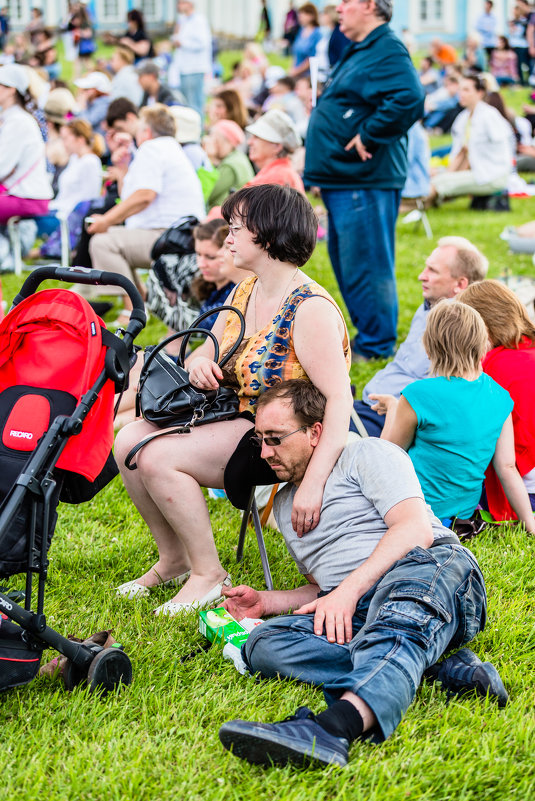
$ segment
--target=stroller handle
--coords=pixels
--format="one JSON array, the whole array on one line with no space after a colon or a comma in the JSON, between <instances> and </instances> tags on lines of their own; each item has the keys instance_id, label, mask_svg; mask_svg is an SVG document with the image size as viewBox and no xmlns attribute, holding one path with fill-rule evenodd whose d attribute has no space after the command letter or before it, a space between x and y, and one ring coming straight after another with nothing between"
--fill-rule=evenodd
<instances>
[{"instance_id":1,"label":"stroller handle","mask_svg":"<svg viewBox=\"0 0 535 801\"><path fill-rule=\"evenodd\" d=\"M78 267L65 268L58 265L51 264L36 268L25 280L18 294L13 301L13 307L34 293L42 282L49 279L88 285L104 285L117 286L123 289L132 301L133 309L130 321L128 325L128 330L133 340L146 324L146 314L143 299L134 284L126 277L116 273Z\"/></svg>"}]
</instances>

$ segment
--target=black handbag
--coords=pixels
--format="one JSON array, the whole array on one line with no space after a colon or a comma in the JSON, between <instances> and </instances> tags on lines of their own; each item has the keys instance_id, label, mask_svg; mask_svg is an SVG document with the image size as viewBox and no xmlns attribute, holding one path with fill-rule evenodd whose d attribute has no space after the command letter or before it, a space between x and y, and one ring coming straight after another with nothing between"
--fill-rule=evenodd
<instances>
[{"instance_id":1,"label":"black handbag","mask_svg":"<svg viewBox=\"0 0 535 801\"><path fill-rule=\"evenodd\" d=\"M211 338L215 351L214 360L223 367L236 351L243 339L245 328L245 321L241 312L234 307L223 305L209 310L198 317L191 327L168 337L158 345L145 350L145 360L140 376L136 398L136 415L142 414L143 418L165 430L147 436L131 449L125 459L125 466L132 471L138 467L132 460L142 447L157 437L177 433L190 433L193 427L222 420L232 419L239 414L239 398L234 390L224 387L213 390L197 389L190 384L188 371L183 367L187 345L192 334L200 334ZM204 319L222 311L232 311L238 315L240 322L239 338L219 363L219 344L213 332L197 327ZM177 363L162 351L171 341L183 336Z\"/></svg>"},{"instance_id":2,"label":"black handbag","mask_svg":"<svg viewBox=\"0 0 535 801\"><path fill-rule=\"evenodd\" d=\"M151 252L151 259L156 260L161 256L167 254L176 254L180 256L190 254L195 252L193 230L200 222L195 216L188 216L180 219L177 225L172 226L162 233L153 245Z\"/></svg>"}]
</instances>

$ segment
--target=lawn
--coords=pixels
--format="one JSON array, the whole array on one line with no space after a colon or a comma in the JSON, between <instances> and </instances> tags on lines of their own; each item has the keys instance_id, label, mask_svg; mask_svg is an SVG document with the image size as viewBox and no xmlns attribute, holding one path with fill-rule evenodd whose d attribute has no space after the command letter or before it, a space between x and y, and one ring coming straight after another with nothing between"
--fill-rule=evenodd
<instances>
[{"instance_id":1,"label":"lawn","mask_svg":"<svg viewBox=\"0 0 535 801\"><path fill-rule=\"evenodd\" d=\"M39 678L26 687L3 693L4 745L0 752L0 772L4 775L2 799L56 798L85 801L148 801L256 799L383 801L403 799L443 801L530 800L535 797L535 779L533 775L535 677L534 570L535 541L517 527L494 527L472 543L486 576L489 596L489 624L473 645L478 655L497 664L511 697L505 710L479 698L449 699L436 686L424 685L399 728L385 745L354 744L346 770L256 769L223 751L216 732L223 722L236 716L269 721L283 718L304 703L319 711L325 705L320 692L291 682L259 682L240 676L215 647L187 658L202 643L195 618L166 620L152 616L152 610L171 596L172 591L156 590L150 599L133 602L116 598L113 587L142 573L155 558L154 542L126 495L118 478L90 503L74 507L61 504L52 548L45 609L48 623L62 633L85 635L109 627L132 658L134 683L123 692L101 700L82 688L66 693L61 681ZM421 298L417 276L440 235L463 234L480 247L490 259L492 278L506 273L534 275L530 256L510 256L498 235L505 225L535 219L535 200L512 200L512 213L471 212L465 198L428 212L435 239L427 241L422 229L399 225L397 243L397 275L400 306L399 337L402 341ZM234 564L240 516L226 501L209 501L215 535L223 564L230 570L234 582L262 586L262 569L252 533L248 537L243 564ZM276 588L293 587L301 581L278 533L267 531L266 542ZM319 244L307 270L341 302L323 242ZM384 362L351 368L358 391ZM137 341L150 344L162 336L165 328L152 319ZM2 275L3 297L10 302L21 282L12 275ZM524 93L508 93L508 100L518 109ZM9 588L23 588L23 576L11 579ZM227 53L222 60L227 73L234 54ZM55 655L48 650L43 661Z\"/></svg>"},{"instance_id":2,"label":"lawn","mask_svg":"<svg viewBox=\"0 0 535 801\"><path fill-rule=\"evenodd\" d=\"M325 706L320 692L292 682L257 682L239 675L216 647L181 661L202 642L194 616L186 620L154 618L151 610L170 596L170 591L156 591L151 599L134 602L115 598L113 587L143 572L156 556L152 539L117 479L87 505L59 507L59 520L50 553L51 561L45 610L50 624L63 633L87 634L110 627L131 656L135 681L123 693L101 700L81 688L66 693L61 682L39 677L31 685L3 694L4 745L0 753L5 798L130 799L134 800L217 799L352 799L424 799L428 801L500 799L525 801L535 797L533 762L534 735L535 577L535 541L516 527L493 528L472 543L485 573L490 597L488 627L473 644L477 654L496 663L511 695L505 710L479 698L449 699L435 686L423 685L403 722L388 742L379 747L355 743L348 768L319 771L252 767L223 751L216 734L221 723L234 717L279 720L304 703L318 710ZM511 257L498 235L505 224L535 218L535 201L513 200L512 213L471 212L464 198L428 213L435 239L429 243L421 230L401 225L398 230L397 267L400 308L399 337L404 338L420 298L417 276L437 237L458 232L467 236L490 256L492 277L510 272L533 274L531 259L521 256ZM252 534L247 541L244 563L235 565L235 549L240 516L226 501L209 501L216 539L224 565L230 570L234 581L262 587L260 562ZM267 532L267 545L276 588L296 586L300 579L277 532ZM338 296L325 245L319 243L308 272ZM352 377L360 389L379 364L353 368ZM13 275L2 276L4 298L12 298L18 283ZM153 342L163 330L152 320L139 341ZM22 577L13 578L10 587L23 587Z\"/></svg>"}]
</instances>

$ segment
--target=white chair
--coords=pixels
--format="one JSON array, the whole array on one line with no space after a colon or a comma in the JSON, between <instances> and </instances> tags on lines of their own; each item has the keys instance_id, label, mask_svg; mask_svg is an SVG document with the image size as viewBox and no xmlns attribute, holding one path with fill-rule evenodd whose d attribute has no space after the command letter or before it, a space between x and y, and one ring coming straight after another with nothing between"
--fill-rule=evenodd
<instances>
[{"instance_id":1,"label":"white chair","mask_svg":"<svg viewBox=\"0 0 535 801\"><path fill-rule=\"evenodd\" d=\"M402 224L409 224L414 223L415 225L414 230L416 230L421 223L428 239L432 239L433 237L431 226L428 217L426 213L424 200L421 198L413 198L416 208L407 213L402 219Z\"/></svg>"},{"instance_id":2,"label":"white chair","mask_svg":"<svg viewBox=\"0 0 535 801\"><path fill-rule=\"evenodd\" d=\"M14 271L17 276L21 274L24 266L25 266L22 257L22 251L19 224L22 218L18 216L10 217L7 223L8 234L13 252L14 266ZM67 221L67 217L57 214L60 225L61 251L61 266L68 268L70 265L70 251L69 230Z\"/></svg>"}]
</instances>

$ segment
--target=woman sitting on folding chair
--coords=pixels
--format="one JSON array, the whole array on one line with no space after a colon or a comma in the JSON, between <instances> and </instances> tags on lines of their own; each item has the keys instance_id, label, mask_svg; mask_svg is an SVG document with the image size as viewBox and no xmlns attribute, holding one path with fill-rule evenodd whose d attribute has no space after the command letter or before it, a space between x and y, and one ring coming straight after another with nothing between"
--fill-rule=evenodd
<instances>
[{"instance_id":1,"label":"woman sitting on folding chair","mask_svg":"<svg viewBox=\"0 0 535 801\"><path fill-rule=\"evenodd\" d=\"M232 420L199 426L186 435L174 434L151 441L137 456L138 469L131 473L124 466L125 456L142 438L158 429L144 420L127 425L117 436L115 453L128 493L151 531L159 550L159 561L144 574L118 588L118 593L131 598L148 595L150 588L166 582L183 585L174 598L156 609L157 614L176 615L217 601L232 581L219 560L201 487L225 488L231 500L244 496L243 483L275 483L278 479L263 463L253 443L255 402L264 389L290 377L310 380L326 395L327 405L324 425L328 432L318 446L294 500L293 519L297 533L305 534L318 524L324 484L345 444L352 401L349 382L350 344L342 314L333 299L300 269L312 255L316 239L317 222L309 202L295 189L274 185L245 188L229 196L221 211L229 226L228 242L236 267L255 273L238 285L226 302L242 310L246 325L244 341L223 370L213 361L214 349L209 340L199 347L188 362L191 385L204 389L216 388L222 383L235 388L240 399L240 416ZM224 355L238 337L237 315L222 313L212 329ZM295 432L273 432L274 437L311 435L305 427Z\"/></svg>"},{"instance_id":2,"label":"woman sitting on folding chair","mask_svg":"<svg viewBox=\"0 0 535 801\"><path fill-rule=\"evenodd\" d=\"M24 67L18 64L9 64L0 67L0 105L1 109L0 122L0 224L5 224L12 216L36 217L47 213L52 193L51 185L46 172L45 145L36 120L26 109L30 101L28 75Z\"/></svg>"}]
</instances>

